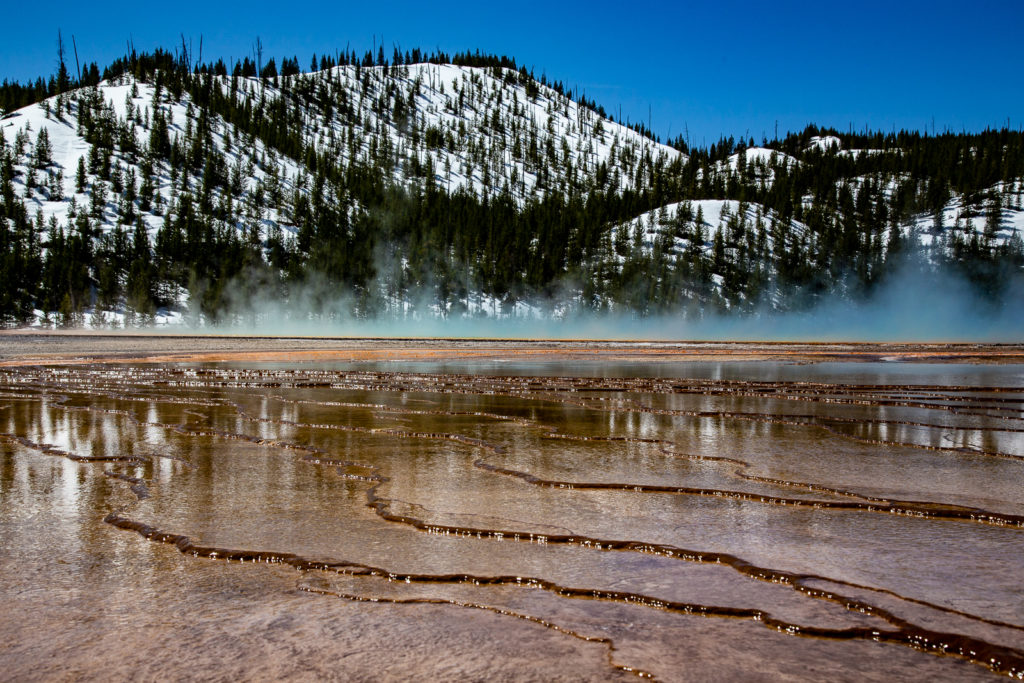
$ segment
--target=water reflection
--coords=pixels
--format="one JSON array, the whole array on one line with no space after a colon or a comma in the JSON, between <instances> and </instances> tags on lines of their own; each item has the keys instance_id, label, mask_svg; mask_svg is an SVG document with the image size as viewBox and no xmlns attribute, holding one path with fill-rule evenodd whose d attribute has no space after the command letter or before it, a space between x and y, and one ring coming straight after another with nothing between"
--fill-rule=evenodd
<instances>
[{"instance_id":1,"label":"water reflection","mask_svg":"<svg viewBox=\"0 0 1024 683\"><path fill-rule=\"evenodd\" d=\"M61 614L88 614L127 633L120 649L129 661L155 623L179 639L193 617L127 607L166 594L206 615L199 646L217 650L217 635L239 611L226 605L233 590L244 592L256 621L274 611L301 612L328 624L341 603L349 620L377 620L371 643L382 652L426 635L404 633L398 612L418 609L440 631L457 632L468 611L492 640L510 644L491 671L562 673L570 660L599 677L641 674L679 679L678 638L681 632L722 654L693 675L725 676L743 661L830 662L865 675L1024 675L1024 560L1019 550L1024 524L1024 435L1017 368L958 366L877 371L870 365L832 367L749 364L683 367L626 364L572 374L561 364L489 376L490 366L358 367L233 366L28 368L2 371L0 496L6 572L13 577L5 608L24 608L23 594L50 592L41 618L87 651L97 643L63 622ZM5 627L15 652L61 661L71 654L26 624ZM416 670L437 672L446 650L417 649ZM281 638L297 643L309 630L294 623ZM473 669L454 665L449 675L471 677Z\"/></svg>"}]
</instances>

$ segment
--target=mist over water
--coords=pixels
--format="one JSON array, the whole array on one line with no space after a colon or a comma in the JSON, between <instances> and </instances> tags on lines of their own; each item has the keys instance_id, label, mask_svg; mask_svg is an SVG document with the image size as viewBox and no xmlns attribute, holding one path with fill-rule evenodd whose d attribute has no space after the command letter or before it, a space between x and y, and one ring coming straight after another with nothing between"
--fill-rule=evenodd
<instances>
[{"instance_id":1,"label":"mist over water","mask_svg":"<svg viewBox=\"0 0 1024 683\"><path fill-rule=\"evenodd\" d=\"M291 288L287 296L249 285L234 286L228 309L215 323L199 316L185 317L190 332L290 336L418 337L529 339L804 341L1017 342L1024 340L1024 276L1011 276L1000 292L982 293L957 273L908 260L865 296L855 294L793 297L799 304L790 310L779 310L767 300L743 312L708 312L689 307L666 313L644 314L628 310L588 310L579 303L578 288L564 287L557 298L530 301L507 309L496 300L472 313L456 311L442 313L429 286L405 293L399 302L375 307L322 281L312 280Z\"/></svg>"}]
</instances>

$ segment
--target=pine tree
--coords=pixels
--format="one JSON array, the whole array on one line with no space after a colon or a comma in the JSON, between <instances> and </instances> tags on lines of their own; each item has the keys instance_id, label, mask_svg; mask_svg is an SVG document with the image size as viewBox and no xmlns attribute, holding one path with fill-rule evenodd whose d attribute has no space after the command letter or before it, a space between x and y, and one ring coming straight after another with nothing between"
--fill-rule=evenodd
<instances>
[{"instance_id":1,"label":"pine tree","mask_svg":"<svg viewBox=\"0 0 1024 683\"><path fill-rule=\"evenodd\" d=\"M993 190L990 195L986 209L986 221L984 231L984 237L987 243L991 243L996 237L1001 227L1002 213L1002 206L1001 195L998 190Z\"/></svg>"},{"instance_id":2,"label":"pine tree","mask_svg":"<svg viewBox=\"0 0 1024 683\"><path fill-rule=\"evenodd\" d=\"M86 190L87 175L84 157L80 157L78 161L76 175L76 192L80 193L84 193Z\"/></svg>"}]
</instances>

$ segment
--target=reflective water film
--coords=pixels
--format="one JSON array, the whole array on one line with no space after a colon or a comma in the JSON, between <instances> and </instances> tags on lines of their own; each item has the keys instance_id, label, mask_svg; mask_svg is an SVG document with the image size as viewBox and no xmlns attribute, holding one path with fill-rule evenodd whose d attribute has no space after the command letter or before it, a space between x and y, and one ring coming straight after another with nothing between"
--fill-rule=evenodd
<instances>
[{"instance_id":1,"label":"reflective water film","mask_svg":"<svg viewBox=\"0 0 1024 683\"><path fill-rule=\"evenodd\" d=\"M1024 678L1024 384L1019 366L801 366L746 363L727 367L618 365L579 372L496 374L494 366L339 367L281 363L274 365L219 364L30 366L0 369L0 594L3 678L397 678L593 680L622 678L851 680Z\"/></svg>"}]
</instances>

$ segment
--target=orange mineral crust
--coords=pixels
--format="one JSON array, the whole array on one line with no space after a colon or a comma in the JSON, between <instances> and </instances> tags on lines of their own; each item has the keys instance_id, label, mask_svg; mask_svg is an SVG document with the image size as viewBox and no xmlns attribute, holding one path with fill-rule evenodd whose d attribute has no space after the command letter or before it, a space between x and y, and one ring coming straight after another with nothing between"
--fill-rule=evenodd
<instances>
[{"instance_id":1,"label":"orange mineral crust","mask_svg":"<svg viewBox=\"0 0 1024 683\"><path fill-rule=\"evenodd\" d=\"M489 360L512 359L547 361L601 361L624 360L653 361L756 361L771 360L801 362L855 361L900 361L972 363L1024 363L1024 344L945 343L807 342L658 341L550 340L434 339L363 338L151 335L54 332L0 332L0 365L51 364L77 364L89 362L323 362Z\"/></svg>"}]
</instances>

